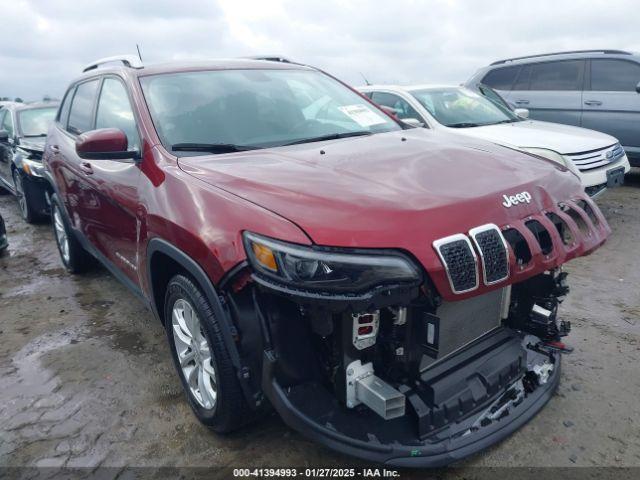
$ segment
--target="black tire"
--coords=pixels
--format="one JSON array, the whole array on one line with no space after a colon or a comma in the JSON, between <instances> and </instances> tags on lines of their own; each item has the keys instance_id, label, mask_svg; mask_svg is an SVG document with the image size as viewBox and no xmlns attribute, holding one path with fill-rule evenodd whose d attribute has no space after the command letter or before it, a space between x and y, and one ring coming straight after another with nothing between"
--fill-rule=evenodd
<instances>
[{"instance_id":1,"label":"black tire","mask_svg":"<svg viewBox=\"0 0 640 480\"><path fill-rule=\"evenodd\" d=\"M68 222L64 211L56 194L51 197L51 219L55 241L64 267L71 273L76 274L82 273L90 269L93 264L93 258L82 246L76 237ZM59 230L60 222L65 233L68 246L68 253L65 255L61 244L62 240Z\"/></svg>"},{"instance_id":2,"label":"black tire","mask_svg":"<svg viewBox=\"0 0 640 480\"><path fill-rule=\"evenodd\" d=\"M21 214L24 221L31 224L35 223L42 218L41 216L37 211L33 204L33 200L29 192L32 190L29 179L24 177L19 170L14 169L12 174L13 178L15 194L18 201Z\"/></svg>"},{"instance_id":3,"label":"black tire","mask_svg":"<svg viewBox=\"0 0 640 480\"><path fill-rule=\"evenodd\" d=\"M237 429L252 420L255 416L248 406L238 379L222 334L219 321L215 316L207 299L198 286L189 278L183 275L176 275L169 282L165 296L164 319L168 339L174 363L180 378L189 403L199 421L217 433L226 433ZM172 317L174 307L179 300L186 301L197 315L201 327L201 331L208 343L208 347L211 353L211 361L215 374L217 387L216 398L212 408L204 408L192 391L181 365L178 356Z\"/></svg>"}]
</instances>

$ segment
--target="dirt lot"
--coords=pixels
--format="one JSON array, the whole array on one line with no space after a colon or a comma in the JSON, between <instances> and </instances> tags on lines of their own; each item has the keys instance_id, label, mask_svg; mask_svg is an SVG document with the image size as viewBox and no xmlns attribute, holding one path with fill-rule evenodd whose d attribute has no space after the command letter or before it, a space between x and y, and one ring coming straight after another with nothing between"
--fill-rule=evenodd
<instances>
[{"instance_id":1,"label":"dirt lot","mask_svg":"<svg viewBox=\"0 0 640 480\"><path fill-rule=\"evenodd\" d=\"M0 466L267 466L316 466L355 463L301 437L273 416L232 436L218 437L199 424L189 410L171 362L163 330L140 302L102 268L82 277L69 276L61 266L48 224L29 226L20 220L14 198L0 195L0 210L7 223L10 249L0 260ZM613 229L613 236L603 248L590 257L578 259L568 265L572 293L561 309L574 328L569 340L576 348L575 354L565 358L562 383L556 396L533 421L501 444L461 464L460 475L477 466L640 466L640 377L638 366L640 359L640 172L636 171L627 179L627 186L607 192L598 200Z\"/></svg>"}]
</instances>

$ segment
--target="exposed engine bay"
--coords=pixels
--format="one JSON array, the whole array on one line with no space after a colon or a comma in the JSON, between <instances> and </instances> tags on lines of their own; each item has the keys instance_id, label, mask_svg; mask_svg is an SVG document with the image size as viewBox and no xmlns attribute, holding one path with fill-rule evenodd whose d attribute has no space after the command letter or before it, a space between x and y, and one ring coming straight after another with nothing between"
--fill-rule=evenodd
<instances>
[{"instance_id":1,"label":"exposed engine bay","mask_svg":"<svg viewBox=\"0 0 640 480\"><path fill-rule=\"evenodd\" d=\"M559 354L570 350L561 340L570 330L570 324L557 320L558 307L568 290L565 273L558 269L532 277L523 282L455 302L444 301L424 285L414 299L404 304L393 304L393 297L386 304L355 313L346 301L343 312L280 294L249 282L229 297L231 309L238 322L241 351L247 354L265 351L265 357L250 359L251 371L263 371L262 378L253 378L254 395L258 403L262 402L263 389L271 380L282 389L288 400L319 424L361 441L412 443L464 436L498 421L551 378L559 367ZM251 322L261 325L261 332L252 332Z\"/></svg>"}]
</instances>

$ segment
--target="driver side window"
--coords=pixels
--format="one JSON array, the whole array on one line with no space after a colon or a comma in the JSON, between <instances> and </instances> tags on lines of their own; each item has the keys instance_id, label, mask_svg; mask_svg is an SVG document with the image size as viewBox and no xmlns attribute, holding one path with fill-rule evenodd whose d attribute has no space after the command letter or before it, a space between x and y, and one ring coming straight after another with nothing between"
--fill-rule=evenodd
<instances>
[{"instance_id":1,"label":"driver side window","mask_svg":"<svg viewBox=\"0 0 640 480\"><path fill-rule=\"evenodd\" d=\"M96 122L96 129L105 128L116 128L121 130L126 134L128 141L128 150L139 150L140 141L133 112L126 89L121 81L108 77L104 81L101 91L97 109Z\"/></svg>"},{"instance_id":2,"label":"driver side window","mask_svg":"<svg viewBox=\"0 0 640 480\"><path fill-rule=\"evenodd\" d=\"M408 102L397 95L384 92L373 92L371 99L379 105L392 108L395 112L397 117L402 120L407 119L415 119L422 122L424 121L420 115Z\"/></svg>"}]
</instances>

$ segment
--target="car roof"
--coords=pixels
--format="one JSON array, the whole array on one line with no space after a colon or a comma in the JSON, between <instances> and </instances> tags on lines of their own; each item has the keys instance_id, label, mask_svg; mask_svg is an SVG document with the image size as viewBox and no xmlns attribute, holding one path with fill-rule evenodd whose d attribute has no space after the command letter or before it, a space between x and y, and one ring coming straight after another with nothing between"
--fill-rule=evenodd
<instances>
[{"instance_id":1,"label":"car roof","mask_svg":"<svg viewBox=\"0 0 640 480\"><path fill-rule=\"evenodd\" d=\"M636 61L640 61L640 55L635 53L626 51L601 49L602 50L583 50L560 52L554 52L543 54L530 55L499 60L491 63L488 68L499 68L503 66L517 65L547 61L594 58L611 58L632 59Z\"/></svg>"},{"instance_id":2,"label":"car roof","mask_svg":"<svg viewBox=\"0 0 640 480\"><path fill-rule=\"evenodd\" d=\"M41 108L48 108L46 107L57 108L61 102L57 101L43 101L41 102L34 102L22 104L18 104L21 105L15 109L18 110L25 110Z\"/></svg>"},{"instance_id":3,"label":"car roof","mask_svg":"<svg viewBox=\"0 0 640 480\"><path fill-rule=\"evenodd\" d=\"M304 65L291 62L284 62L264 60L258 60L243 58L231 58L227 59L217 59L193 61L177 61L147 65L139 68L118 65L114 66L94 68L86 71L75 80L74 83L83 79L111 73L119 73L126 77L140 77L151 75L198 71L221 70L253 69L274 70L316 70L311 67Z\"/></svg>"}]
</instances>

